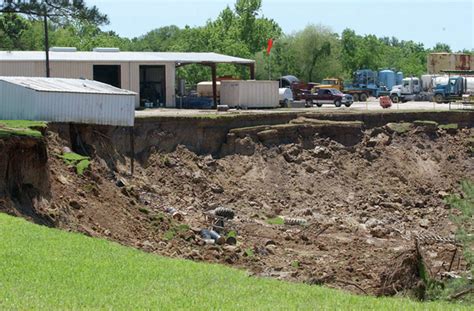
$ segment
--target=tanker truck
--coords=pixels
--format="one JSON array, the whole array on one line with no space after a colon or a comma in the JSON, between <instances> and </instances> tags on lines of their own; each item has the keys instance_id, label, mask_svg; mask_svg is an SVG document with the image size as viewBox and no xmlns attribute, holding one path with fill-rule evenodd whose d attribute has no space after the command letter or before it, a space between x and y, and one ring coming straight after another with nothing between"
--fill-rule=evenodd
<instances>
[{"instance_id":1,"label":"tanker truck","mask_svg":"<svg viewBox=\"0 0 474 311\"><path fill-rule=\"evenodd\" d=\"M401 84L395 86L391 89L390 93L390 97L393 103L405 102L413 100L418 101L431 101L433 97L436 86L440 84L446 84L450 78L446 75L442 76L438 75L422 75L421 79L416 77L408 77L403 79Z\"/></svg>"},{"instance_id":2,"label":"tanker truck","mask_svg":"<svg viewBox=\"0 0 474 311\"><path fill-rule=\"evenodd\" d=\"M437 85L434 91L434 100L438 103L447 103L459 100L466 100L468 97L470 102L474 96L474 77L453 76L455 77L450 77L447 83Z\"/></svg>"}]
</instances>

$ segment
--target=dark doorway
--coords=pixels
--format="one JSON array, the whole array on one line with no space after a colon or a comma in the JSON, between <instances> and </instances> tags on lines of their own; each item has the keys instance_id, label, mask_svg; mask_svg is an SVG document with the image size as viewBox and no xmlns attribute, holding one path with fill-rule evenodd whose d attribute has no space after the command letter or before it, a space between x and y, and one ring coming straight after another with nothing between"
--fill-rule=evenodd
<instances>
[{"instance_id":1,"label":"dark doorway","mask_svg":"<svg viewBox=\"0 0 474 311\"><path fill-rule=\"evenodd\" d=\"M93 65L93 80L105 83L116 87L121 88L121 69L120 65Z\"/></svg>"},{"instance_id":2,"label":"dark doorway","mask_svg":"<svg viewBox=\"0 0 474 311\"><path fill-rule=\"evenodd\" d=\"M140 74L140 105L142 106L165 107L166 97L165 70L165 66L157 66L155 65L151 66L145 65L139 66Z\"/></svg>"}]
</instances>

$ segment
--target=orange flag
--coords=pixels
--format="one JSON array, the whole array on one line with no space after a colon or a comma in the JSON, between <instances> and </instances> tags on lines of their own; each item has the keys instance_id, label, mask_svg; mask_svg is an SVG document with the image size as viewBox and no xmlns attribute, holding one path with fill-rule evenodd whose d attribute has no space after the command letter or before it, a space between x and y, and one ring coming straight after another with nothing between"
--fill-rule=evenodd
<instances>
[{"instance_id":1,"label":"orange flag","mask_svg":"<svg viewBox=\"0 0 474 311\"><path fill-rule=\"evenodd\" d=\"M267 55L271 55L270 54L273 44L273 40L271 37L268 41L267 50Z\"/></svg>"}]
</instances>

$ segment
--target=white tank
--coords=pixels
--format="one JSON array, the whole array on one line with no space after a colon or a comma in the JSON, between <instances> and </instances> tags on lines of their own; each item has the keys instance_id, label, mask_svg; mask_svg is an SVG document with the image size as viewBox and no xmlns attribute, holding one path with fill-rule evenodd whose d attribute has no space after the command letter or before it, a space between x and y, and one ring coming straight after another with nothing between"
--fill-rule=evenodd
<instances>
[{"instance_id":1,"label":"white tank","mask_svg":"<svg viewBox=\"0 0 474 311\"><path fill-rule=\"evenodd\" d=\"M447 84L449 80L449 76L445 75L443 76L438 76L433 79L433 88L434 88L438 85L440 85Z\"/></svg>"},{"instance_id":2,"label":"white tank","mask_svg":"<svg viewBox=\"0 0 474 311\"><path fill-rule=\"evenodd\" d=\"M284 102L285 100L290 101L294 100L293 99L293 94L290 88L279 88L279 98L280 102Z\"/></svg>"},{"instance_id":3,"label":"white tank","mask_svg":"<svg viewBox=\"0 0 474 311\"><path fill-rule=\"evenodd\" d=\"M197 85L197 90L198 96L203 97L213 97L213 94L212 81L202 81L204 82L199 82ZM217 97L220 97L220 88L221 84L220 81L218 81L216 82L217 90Z\"/></svg>"},{"instance_id":4,"label":"white tank","mask_svg":"<svg viewBox=\"0 0 474 311\"><path fill-rule=\"evenodd\" d=\"M437 76L438 75L426 74L421 76L421 82L422 90L426 92L426 91L430 91L434 86L434 80Z\"/></svg>"},{"instance_id":5,"label":"white tank","mask_svg":"<svg viewBox=\"0 0 474 311\"><path fill-rule=\"evenodd\" d=\"M474 77L466 77L465 79L467 80L466 85L466 93L474 93Z\"/></svg>"}]
</instances>

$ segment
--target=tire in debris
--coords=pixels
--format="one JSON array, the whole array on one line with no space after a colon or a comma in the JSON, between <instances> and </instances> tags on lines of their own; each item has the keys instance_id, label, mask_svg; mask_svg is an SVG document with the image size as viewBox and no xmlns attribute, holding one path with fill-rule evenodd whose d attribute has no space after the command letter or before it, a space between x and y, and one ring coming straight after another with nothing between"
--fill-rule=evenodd
<instances>
[{"instance_id":1,"label":"tire in debris","mask_svg":"<svg viewBox=\"0 0 474 311\"><path fill-rule=\"evenodd\" d=\"M233 219L235 215L234 211L232 209L224 207L217 207L214 212L216 216L218 216L229 219Z\"/></svg>"},{"instance_id":2,"label":"tire in debris","mask_svg":"<svg viewBox=\"0 0 474 311\"><path fill-rule=\"evenodd\" d=\"M284 224L289 225L300 225L302 226L307 224L307 221L305 219L293 218L284 218Z\"/></svg>"}]
</instances>

